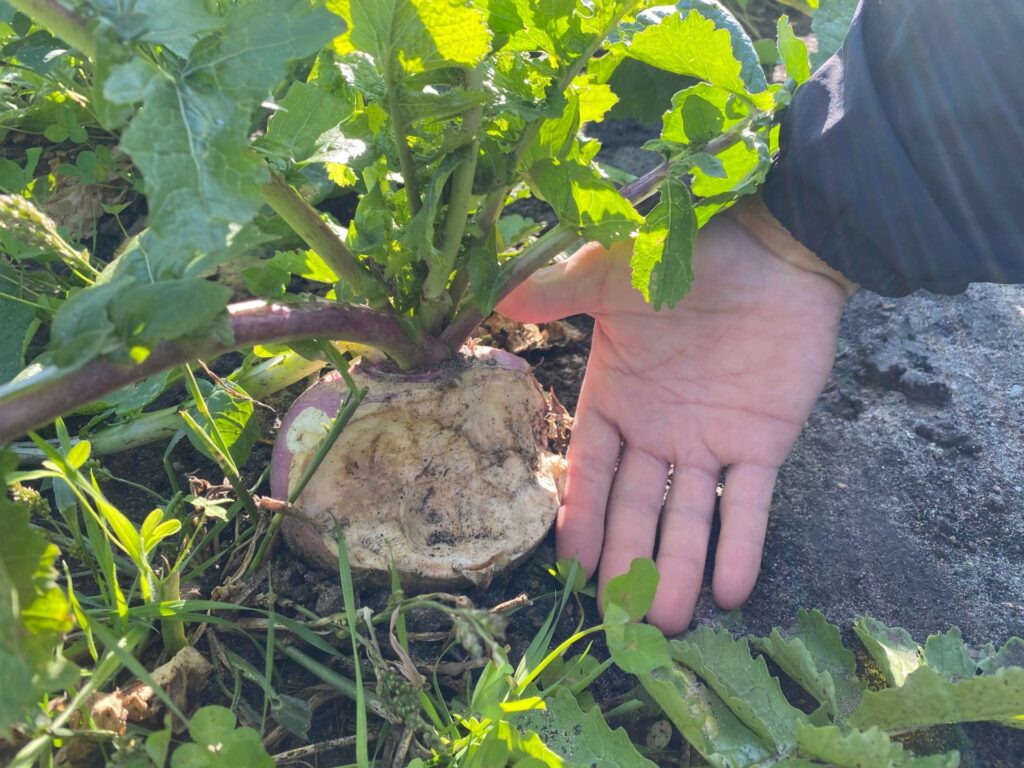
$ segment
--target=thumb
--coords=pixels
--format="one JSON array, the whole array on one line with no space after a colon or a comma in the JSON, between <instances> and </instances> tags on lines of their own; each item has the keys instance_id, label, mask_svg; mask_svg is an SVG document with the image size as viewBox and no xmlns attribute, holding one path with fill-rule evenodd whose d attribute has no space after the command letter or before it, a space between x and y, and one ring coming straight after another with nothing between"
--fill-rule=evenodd
<instances>
[{"instance_id":1,"label":"thumb","mask_svg":"<svg viewBox=\"0 0 1024 768\"><path fill-rule=\"evenodd\" d=\"M591 312L599 305L605 276L608 270L608 252L598 244L592 243L583 247L567 260L539 270L524 281L496 306L498 312L516 321L538 323L549 322L571 315Z\"/></svg>"}]
</instances>

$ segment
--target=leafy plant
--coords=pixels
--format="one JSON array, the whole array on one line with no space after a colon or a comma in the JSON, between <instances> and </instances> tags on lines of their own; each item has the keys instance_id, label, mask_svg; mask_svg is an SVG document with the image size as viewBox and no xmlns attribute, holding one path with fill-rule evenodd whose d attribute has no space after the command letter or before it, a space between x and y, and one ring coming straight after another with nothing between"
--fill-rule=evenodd
<instances>
[{"instance_id":1,"label":"leafy plant","mask_svg":"<svg viewBox=\"0 0 1024 768\"><path fill-rule=\"evenodd\" d=\"M190 357L302 337L339 338L376 347L404 370L451 356L498 299L533 271L583 238L611 243L636 236L632 283L656 306L676 304L689 287L695 229L758 185L769 167L775 139L774 116L788 101L792 87L767 83L747 34L719 5L705 1L658 7L650 0L564 0L544 8L520 1L467 3L454 0L409 0L330 2L255 0L239 4L175 3L173 12L152 3L85 0L71 3L11 1L19 28L53 32L85 56L70 58L68 76L87 111L82 119L70 107L51 118L50 140L82 140L81 119L116 138L138 171L148 207L147 227L94 276L75 284L60 282L48 350L36 360L40 370L0 390L5 438L46 422L60 410L55 395L74 370L100 374L75 407ZM619 188L611 179L625 177L595 159L601 144L579 130L601 120L618 99L609 82L628 61L679 77L684 85L664 106L662 137L650 145L665 157L658 169ZM209 277L246 253L245 283L253 293L288 305L288 310L228 304L232 292ZM527 195L545 201L555 218L539 238L503 210ZM344 229L313 205L338 194L355 194L354 217ZM327 281L328 302L286 292L294 275ZM782 25L795 79L809 71ZM645 218L633 207L664 186L663 198ZM105 362L137 365L113 371Z\"/></svg>"}]
</instances>

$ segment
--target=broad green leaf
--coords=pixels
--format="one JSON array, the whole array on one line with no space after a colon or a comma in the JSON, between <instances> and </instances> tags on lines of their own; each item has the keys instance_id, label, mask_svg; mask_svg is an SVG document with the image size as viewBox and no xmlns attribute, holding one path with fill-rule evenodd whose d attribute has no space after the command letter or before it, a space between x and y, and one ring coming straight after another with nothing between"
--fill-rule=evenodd
<instances>
[{"instance_id":1,"label":"broad green leaf","mask_svg":"<svg viewBox=\"0 0 1024 768\"><path fill-rule=\"evenodd\" d=\"M360 140L347 138L340 127L353 113L355 105L341 96L310 83L297 82L292 84L268 123L266 135L262 145L266 151L279 155L293 162L302 162L312 159L327 159L334 155L339 155L331 162L347 162L343 157L365 153L366 145Z\"/></svg>"},{"instance_id":2,"label":"broad green leaf","mask_svg":"<svg viewBox=\"0 0 1024 768\"><path fill-rule=\"evenodd\" d=\"M271 259L269 263L290 273L307 280L329 284L337 282L339 278L317 253L310 250L294 250L292 251L280 252Z\"/></svg>"},{"instance_id":3,"label":"broad green leaf","mask_svg":"<svg viewBox=\"0 0 1024 768\"><path fill-rule=\"evenodd\" d=\"M577 228L583 236L610 246L613 242L626 239L644 221L631 204L606 180L600 177L593 168L571 161L560 162L554 159L545 159L537 162L530 168L529 176L539 196L550 204L563 224Z\"/></svg>"},{"instance_id":4,"label":"broad green leaf","mask_svg":"<svg viewBox=\"0 0 1024 768\"><path fill-rule=\"evenodd\" d=\"M856 677L856 656L843 646L838 628L828 622L820 612L800 610L796 631L784 635L776 628L768 637L754 639L755 646L770 657L782 670L820 703L825 705L833 718L842 718L849 714L859 703L863 687Z\"/></svg>"},{"instance_id":5,"label":"broad green leaf","mask_svg":"<svg viewBox=\"0 0 1024 768\"><path fill-rule=\"evenodd\" d=\"M172 3L168 3L164 0L135 0L130 5L132 11L115 19L115 25L123 37L143 42L167 43L178 41L221 28L224 20L209 13L203 0L176 0Z\"/></svg>"},{"instance_id":6,"label":"broad green leaf","mask_svg":"<svg viewBox=\"0 0 1024 768\"><path fill-rule=\"evenodd\" d=\"M891 628L872 618L860 615L855 621L854 630L868 652L880 668L890 686L902 686L909 675L921 665L920 648L907 631L901 628Z\"/></svg>"},{"instance_id":7,"label":"broad green leaf","mask_svg":"<svg viewBox=\"0 0 1024 768\"><path fill-rule=\"evenodd\" d=\"M812 31L818 42L818 50L812 55L812 62L814 69L818 68L842 47L857 9L859 0L821 0L820 6L812 19Z\"/></svg>"},{"instance_id":8,"label":"broad green leaf","mask_svg":"<svg viewBox=\"0 0 1024 768\"><path fill-rule=\"evenodd\" d=\"M793 79L797 84L801 84L810 78L810 62L808 56L807 47L803 40L797 37L789 20L788 16L781 16L777 24L777 39L778 49L787 73L788 77Z\"/></svg>"},{"instance_id":9,"label":"broad green leaf","mask_svg":"<svg viewBox=\"0 0 1024 768\"><path fill-rule=\"evenodd\" d=\"M631 260L632 284L656 310L666 305L671 309L686 294L693 280L692 264L697 228L697 222L689 192L679 178L670 178L662 187L660 201L647 216L635 241Z\"/></svg>"},{"instance_id":10,"label":"broad green leaf","mask_svg":"<svg viewBox=\"0 0 1024 768\"><path fill-rule=\"evenodd\" d=\"M717 695L702 684L691 671L676 665L638 676L642 685L691 746L711 765L717 768L746 768L763 762L774 756L774 752L757 735L741 722Z\"/></svg>"},{"instance_id":11,"label":"broad green leaf","mask_svg":"<svg viewBox=\"0 0 1024 768\"><path fill-rule=\"evenodd\" d=\"M749 107L726 89L706 83L698 83L679 92L673 96L670 109L663 114L661 140L682 144L706 141L740 122L749 115ZM691 103L695 98L707 105L698 107L691 105L689 112L683 112L686 105ZM716 127L713 137L708 129ZM711 113L708 107L713 108L716 114ZM707 125L708 119L713 124Z\"/></svg>"},{"instance_id":12,"label":"broad green leaf","mask_svg":"<svg viewBox=\"0 0 1024 768\"><path fill-rule=\"evenodd\" d=\"M108 315L108 306L133 283L132 277L99 284L73 294L61 305L54 318L50 331L50 345L54 355L54 362L60 367L71 367L82 363L110 349L115 343L115 327Z\"/></svg>"},{"instance_id":13,"label":"broad green leaf","mask_svg":"<svg viewBox=\"0 0 1024 768\"><path fill-rule=\"evenodd\" d=\"M606 630L606 638L612 658L617 666L625 672L636 675L647 673L657 668L669 666L671 662L668 650L668 641L659 629L651 625L632 622L612 623ZM619 607L612 603L608 610Z\"/></svg>"},{"instance_id":14,"label":"broad green leaf","mask_svg":"<svg viewBox=\"0 0 1024 768\"><path fill-rule=\"evenodd\" d=\"M608 118L616 120L632 119L649 126L655 125L669 106L673 95L694 81L690 78L670 73L627 57L623 51L621 55L621 63L617 64L607 81L618 101L608 114ZM612 52L590 64L589 71L593 72L600 61L612 59L616 52Z\"/></svg>"},{"instance_id":15,"label":"broad green leaf","mask_svg":"<svg viewBox=\"0 0 1024 768\"><path fill-rule=\"evenodd\" d=\"M4 535L0 537L0 680L0 738L10 736L10 727L29 718L38 705L42 694L74 686L78 676L77 669L55 651L61 635L72 628L72 611L66 596L56 584L57 572L53 566L60 551L29 525L29 508L7 501L6 490L0 497L0 513L4 526ZM0 477L7 474L0 467Z\"/></svg>"},{"instance_id":16,"label":"broad green leaf","mask_svg":"<svg viewBox=\"0 0 1024 768\"><path fill-rule=\"evenodd\" d=\"M200 333L209 328L224 312L231 295L231 288L201 279L171 279L134 287L110 307L110 318L117 330L131 347L149 351L162 340L179 338Z\"/></svg>"},{"instance_id":17,"label":"broad green leaf","mask_svg":"<svg viewBox=\"0 0 1024 768\"><path fill-rule=\"evenodd\" d=\"M978 666L985 674L992 674L1001 669L1012 666L1019 667L1024 667L1024 639L1017 637L1011 637L998 651L979 660Z\"/></svg>"},{"instance_id":18,"label":"broad green leaf","mask_svg":"<svg viewBox=\"0 0 1024 768\"><path fill-rule=\"evenodd\" d=\"M240 467L245 463L259 434L258 421L253 417L254 409L253 403L241 390L237 396L222 388L218 387L209 395L204 396L214 423L224 440L235 464ZM204 441L195 437L189 428L187 434L194 447L212 460ZM189 412L202 429L209 431L210 425L208 420L194 408Z\"/></svg>"},{"instance_id":19,"label":"broad green leaf","mask_svg":"<svg viewBox=\"0 0 1024 768\"><path fill-rule=\"evenodd\" d=\"M581 124L599 122L603 120L607 112L615 106L619 98L608 84L593 82L588 77L581 76L574 82L578 93L579 107L579 119Z\"/></svg>"},{"instance_id":20,"label":"broad green leaf","mask_svg":"<svg viewBox=\"0 0 1024 768\"><path fill-rule=\"evenodd\" d=\"M899 763L903 756L903 747L898 743L893 743L887 734L875 727L862 731L855 730L844 732L835 726L818 727L805 723L799 723L796 728L797 742L802 754L822 760L839 768L889 768Z\"/></svg>"},{"instance_id":21,"label":"broad green leaf","mask_svg":"<svg viewBox=\"0 0 1024 768\"><path fill-rule=\"evenodd\" d=\"M698 95L691 95L684 100L680 111L683 121L683 129L689 142L698 143L706 142L720 134L724 123L724 116L718 107Z\"/></svg>"},{"instance_id":22,"label":"broad green leaf","mask_svg":"<svg viewBox=\"0 0 1024 768\"><path fill-rule=\"evenodd\" d=\"M636 621L642 618L650 609L653 602L659 578L656 566L650 558L637 558L632 561L628 572L615 577L608 581L604 589L601 600L603 610L607 611L609 606L615 605L622 609L629 620Z\"/></svg>"},{"instance_id":23,"label":"broad green leaf","mask_svg":"<svg viewBox=\"0 0 1024 768\"><path fill-rule=\"evenodd\" d=\"M613 730L606 723L599 708L595 706L584 711L567 687L559 686L553 695L546 698L547 709L535 710L510 716L509 720L521 731L527 730L543 735L543 743L565 761L565 765L586 765L615 766L619 768L654 768L654 764L640 754L624 730L620 728Z\"/></svg>"},{"instance_id":24,"label":"broad green leaf","mask_svg":"<svg viewBox=\"0 0 1024 768\"><path fill-rule=\"evenodd\" d=\"M372 55L380 62L397 62L410 74L450 66L472 67L477 65L490 50L491 36L484 13L461 0L351 0L350 8L352 27L349 36L354 45Z\"/></svg>"},{"instance_id":25,"label":"broad green leaf","mask_svg":"<svg viewBox=\"0 0 1024 768\"><path fill-rule=\"evenodd\" d=\"M217 706L208 706L199 710L190 720L189 732L196 743L183 744L174 751L171 761L171 768L233 768L240 765L249 768L274 768L275 762L267 755L258 733L250 728L235 728L235 716L230 710Z\"/></svg>"},{"instance_id":26,"label":"broad green leaf","mask_svg":"<svg viewBox=\"0 0 1024 768\"><path fill-rule=\"evenodd\" d=\"M691 189L695 197L710 198L727 195L734 199L742 195L753 191L755 187L763 181L771 167L771 158L766 141L762 135L758 134L738 143L716 155L726 173L724 177L709 176L698 170L694 170Z\"/></svg>"},{"instance_id":27,"label":"broad green leaf","mask_svg":"<svg viewBox=\"0 0 1024 768\"><path fill-rule=\"evenodd\" d=\"M706 18L712 20L717 28L726 30L730 35L732 42L732 50L735 57L741 64L741 72L748 90L752 93L758 93L766 89L768 85L756 48L742 25L719 0L678 0L675 5L677 12L684 15L691 10L697 10Z\"/></svg>"},{"instance_id":28,"label":"broad green leaf","mask_svg":"<svg viewBox=\"0 0 1024 768\"><path fill-rule=\"evenodd\" d=\"M933 725L980 721L1007 721L1024 716L1024 668L1012 667L1000 670L995 674L952 682L930 667L921 666L910 674L900 687L866 692L858 708L853 712L848 721L851 726L864 728L876 725L884 730L897 731L925 728Z\"/></svg>"},{"instance_id":29,"label":"broad green leaf","mask_svg":"<svg viewBox=\"0 0 1024 768\"><path fill-rule=\"evenodd\" d=\"M4 329L0 335L0 384L5 384L15 377L25 366L24 352L29 340L29 334L36 328L35 317L36 311L32 306L0 293L0 328Z\"/></svg>"},{"instance_id":30,"label":"broad green leaf","mask_svg":"<svg viewBox=\"0 0 1024 768\"><path fill-rule=\"evenodd\" d=\"M745 725L778 750L790 750L795 743L795 725L806 720L806 715L788 702L782 692L777 679L771 676L762 657L752 658L746 639L736 640L726 631L701 627L681 640L670 641L670 651L673 658L685 664L706 682Z\"/></svg>"},{"instance_id":31,"label":"broad green leaf","mask_svg":"<svg viewBox=\"0 0 1024 768\"><path fill-rule=\"evenodd\" d=\"M977 672L977 665L968 652L962 640L960 631L958 627L952 627L948 632L932 635L927 638L923 651L923 657L926 664L948 680L954 682L960 679L968 679L974 677Z\"/></svg>"},{"instance_id":32,"label":"broad green leaf","mask_svg":"<svg viewBox=\"0 0 1024 768\"><path fill-rule=\"evenodd\" d=\"M195 253L222 250L237 227L249 221L262 206L259 188L268 177L262 162L248 149L252 113L284 74L287 63L308 56L330 40L342 22L324 8L311 6L306 0L291 0L283 6L278 0L255 0L233 7L226 18L223 33L209 36L196 46L182 73L176 77L155 77L146 85L144 105L122 137L122 146L143 174L150 218L144 247L156 263L149 270L154 277L177 276Z\"/></svg>"},{"instance_id":33,"label":"broad green leaf","mask_svg":"<svg viewBox=\"0 0 1024 768\"><path fill-rule=\"evenodd\" d=\"M747 88L741 74L741 65L732 52L732 40L728 31L716 28L715 22L705 18L698 10L693 10L684 18L675 13L665 17L659 24L650 26L635 34L628 48L629 56L666 71L681 75L688 75L738 93L747 93Z\"/></svg>"}]
</instances>

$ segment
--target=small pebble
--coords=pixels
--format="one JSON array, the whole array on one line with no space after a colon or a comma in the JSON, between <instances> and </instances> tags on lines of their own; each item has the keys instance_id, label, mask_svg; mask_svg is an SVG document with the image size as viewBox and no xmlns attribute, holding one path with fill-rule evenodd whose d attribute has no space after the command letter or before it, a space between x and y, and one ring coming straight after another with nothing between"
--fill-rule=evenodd
<instances>
[{"instance_id":1,"label":"small pebble","mask_svg":"<svg viewBox=\"0 0 1024 768\"><path fill-rule=\"evenodd\" d=\"M849 487L848 484L842 482L838 482L837 481L836 486L839 490L844 490L842 491L848 490Z\"/></svg>"},{"instance_id":2,"label":"small pebble","mask_svg":"<svg viewBox=\"0 0 1024 768\"><path fill-rule=\"evenodd\" d=\"M1009 389L1007 394L1011 397L1018 397L1024 394L1024 385L1018 384L1013 384Z\"/></svg>"}]
</instances>

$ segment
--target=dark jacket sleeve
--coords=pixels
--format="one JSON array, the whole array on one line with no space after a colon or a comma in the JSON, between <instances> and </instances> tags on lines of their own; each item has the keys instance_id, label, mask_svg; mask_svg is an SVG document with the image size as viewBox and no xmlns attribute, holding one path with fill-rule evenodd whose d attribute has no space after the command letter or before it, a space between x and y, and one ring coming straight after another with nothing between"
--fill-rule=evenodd
<instances>
[{"instance_id":1,"label":"dark jacket sleeve","mask_svg":"<svg viewBox=\"0 0 1024 768\"><path fill-rule=\"evenodd\" d=\"M764 197L769 209L794 236L831 266L869 290L891 297L921 289L947 294L962 291L971 282L1024 283L1024 0L862 0L844 48L798 90L783 122L780 154L765 184Z\"/></svg>"}]
</instances>

